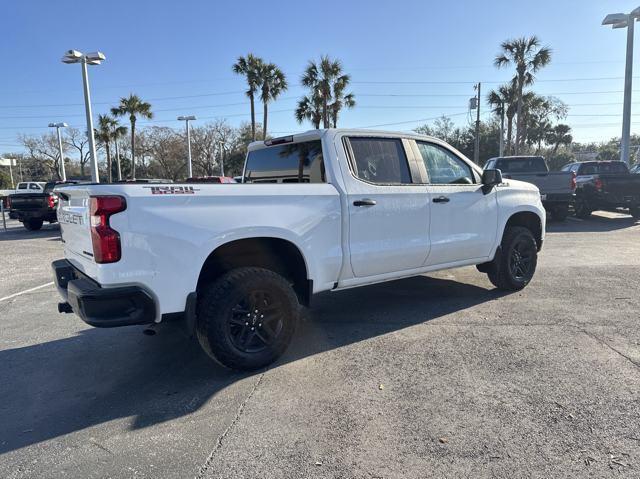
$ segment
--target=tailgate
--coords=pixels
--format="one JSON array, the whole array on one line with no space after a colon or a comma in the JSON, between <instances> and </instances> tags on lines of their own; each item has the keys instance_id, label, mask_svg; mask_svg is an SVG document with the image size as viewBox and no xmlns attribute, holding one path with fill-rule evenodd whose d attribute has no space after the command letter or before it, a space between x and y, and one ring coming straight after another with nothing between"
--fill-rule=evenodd
<instances>
[{"instance_id":1,"label":"tailgate","mask_svg":"<svg viewBox=\"0 0 640 479\"><path fill-rule=\"evenodd\" d=\"M86 262L93 263L93 249L90 230L89 196L87 192L84 188L77 188L71 187L55 191L59 196L57 216L66 253L73 253L73 258L81 262Z\"/></svg>"},{"instance_id":2,"label":"tailgate","mask_svg":"<svg viewBox=\"0 0 640 479\"><path fill-rule=\"evenodd\" d=\"M12 209L23 211L40 210L48 207L48 194L36 193L38 194L18 194L10 196L11 208Z\"/></svg>"},{"instance_id":3,"label":"tailgate","mask_svg":"<svg viewBox=\"0 0 640 479\"><path fill-rule=\"evenodd\" d=\"M617 199L622 202L627 201L631 201L636 202L640 200L640 177L629 174L624 175L600 175L600 178L603 183L605 193Z\"/></svg>"},{"instance_id":4,"label":"tailgate","mask_svg":"<svg viewBox=\"0 0 640 479\"><path fill-rule=\"evenodd\" d=\"M527 182L533 184L538 187L541 195L554 194L568 194L572 193L571 183L572 173L566 172L542 172L538 173L507 173L503 175L506 178L512 178L516 180Z\"/></svg>"}]
</instances>

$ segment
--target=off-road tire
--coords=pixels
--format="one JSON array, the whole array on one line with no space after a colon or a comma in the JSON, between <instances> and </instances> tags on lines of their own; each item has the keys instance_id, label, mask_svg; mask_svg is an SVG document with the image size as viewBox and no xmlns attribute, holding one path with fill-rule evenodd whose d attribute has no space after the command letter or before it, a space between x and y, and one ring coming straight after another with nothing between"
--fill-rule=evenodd
<instances>
[{"instance_id":1,"label":"off-road tire","mask_svg":"<svg viewBox=\"0 0 640 479\"><path fill-rule=\"evenodd\" d=\"M23 223L23 225L27 230L32 231L36 231L41 229L43 225L43 220L41 219L25 219Z\"/></svg>"},{"instance_id":2,"label":"off-road tire","mask_svg":"<svg viewBox=\"0 0 640 479\"><path fill-rule=\"evenodd\" d=\"M232 270L213 282L204 286L198 293L196 333L199 342L204 351L213 359L225 367L237 370L254 370L267 366L283 354L291 340L298 322L300 306L296 295L288 280L276 273L267 269L252 267L244 267ZM264 305L264 315L268 318L273 317L271 325L277 320L278 334L266 335L271 329L265 330L267 323L263 326L260 317L262 313L254 314L254 308L261 309L257 306L249 306L253 297L270 299L257 300ZM245 333L251 336L251 344L263 342L262 350L251 351L243 350L238 344L240 335ZM272 345L262 341L262 336L274 338ZM241 315L246 321L245 325L239 324L238 320ZM278 310L277 315L272 312L274 308ZM239 313L244 308L248 310ZM258 323L261 327L259 334Z\"/></svg>"},{"instance_id":3,"label":"off-road tire","mask_svg":"<svg viewBox=\"0 0 640 479\"><path fill-rule=\"evenodd\" d=\"M535 271L537 263L537 247L535 239L530 230L524 227L514 226L506 228L502 239L500 252L494 260L494 266L488 270L487 274L492 284L501 290L512 291L517 291L523 289L531 280ZM514 260L514 250L520 250L520 256L525 251L530 255L528 268L526 274L518 275L514 270L513 264Z\"/></svg>"},{"instance_id":4,"label":"off-road tire","mask_svg":"<svg viewBox=\"0 0 640 479\"><path fill-rule=\"evenodd\" d=\"M576 217L582 219L586 219L590 217L593 210L591 208L585 200L580 199L576 199L574 207Z\"/></svg>"},{"instance_id":5,"label":"off-road tire","mask_svg":"<svg viewBox=\"0 0 640 479\"><path fill-rule=\"evenodd\" d=\"M565 221L568 215L568 205L565 205L561 206L556 206L552 208L550 212L552 220L560 222Z\"/></svg>"}]
</instances>

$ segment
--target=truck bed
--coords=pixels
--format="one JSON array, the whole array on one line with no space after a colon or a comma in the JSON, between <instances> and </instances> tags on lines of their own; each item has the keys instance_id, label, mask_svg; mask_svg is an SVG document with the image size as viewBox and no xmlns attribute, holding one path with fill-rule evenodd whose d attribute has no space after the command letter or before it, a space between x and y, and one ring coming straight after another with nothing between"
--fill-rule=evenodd
<instances>
[{"instance_id":1,"label":"truck bed","mask_svg":"<svg viewBox=\"0 0 640 479\"><path fill-rule=\"evenodd\" d=\"M539 173L504 173L503 177L531 183L537 186L541 195L567 194L572 193L571 185L571 181L573 174L569 172L543 172Z\"/></svg>"}]
</instances>

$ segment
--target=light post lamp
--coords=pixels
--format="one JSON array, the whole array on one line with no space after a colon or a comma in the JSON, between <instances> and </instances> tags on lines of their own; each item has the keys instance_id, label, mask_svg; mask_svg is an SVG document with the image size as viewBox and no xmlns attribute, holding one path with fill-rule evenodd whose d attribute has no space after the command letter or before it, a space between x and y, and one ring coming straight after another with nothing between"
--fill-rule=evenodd
<instances>
[{"instance_id":1,"label":"light post lamp","mask_svg":"<svg viewBox=\"0 0 640 479\"><path fill-rule=\"evenodd\" d=\"M631 110L632 75L633 59L634 24L640 15L640 6L628 14L618 13L607 15L602 22L602 25L611 25L613 29L622 28L627 28L626 60L623 111L623 119L622 130L620 159L629 165L629 151Z\"/></svg>"},{"instance_id":2,"label":"light post lamp","mask_svg":"<svg viewBox=\"0 0 640 479\"><path fill-rule=\"evenodd\" d=\"M62 62L67 64L78 63L82 64L82 70L84 93L85 106L87 126L87 134L89 141L89 146L91 162L91 174L93 183L99 183L99 178L92 117L89 85L88 78L87 65L100 65L105 59L105 55L100 52L95 52L84 54L75 50L69 50L62 58Z\"/></svg>"},{"instance_id":3,"label":"light post lamp","mask_svg":"<svg viewBox=\"0 0 640 479\"><path fill-rule=\"evenodd\" d=\"M192 170L191 142L190 135L190 126L189 122L197 119L196 116L191 115L189 116L180 116L176 119L180 121L185 121L186 127L187 144L188 154L188 176L190 179L193 175Z\"/></svg>"},{"instance_id":4,"label":"light post lamp","mask_svg":"<svg viewBox=\"0 0 640 479\"><path fill-rule=\"evenodd\" d=\"M64 158L62 140L61 133L60 129L68 127L67 123L61 122L57 123L49 123L49 127L53 128L55 127L57 131L58 144L59 148L60 160L60 164L59 173L62 181L66 181L66 174L64 162Z\"/></svg>"}]
</instances>

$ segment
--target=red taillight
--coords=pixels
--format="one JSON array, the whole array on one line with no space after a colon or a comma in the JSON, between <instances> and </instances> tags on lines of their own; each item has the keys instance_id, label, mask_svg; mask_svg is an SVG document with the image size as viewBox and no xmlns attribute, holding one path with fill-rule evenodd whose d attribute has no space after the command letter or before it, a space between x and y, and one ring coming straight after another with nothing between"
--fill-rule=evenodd
<instances>
[{"instance_id":1,"label":"red taillight","mask_svg":"<svg viewBox=\"0 0 640 479\"><path fill-rule=\"evenodd\" d=\"M58 198L56 197L58 196L51 194L53 195L49 195L48 200L48 207L52 209L56 207Z\"/></svg>"},{"instance_id":2,"label":"red taillight","mask_svg":"<svg viewBox=\"0 0 640 479\"><path fill-rule=\"evenodd\" d=\"M570 182L570 188L571 190L575 190L577 186L576 173L577 172L572 172L572 174Z\"/></svg>"},{"instance_id":3,"label":"red taillight","mask_svg":"<svg viewBox=\"0 0 640 479\"><path fill-rule=\"evenodd\" d=\"M90 211L91 233L94 257L95 263L111 263L119 261L121 257L121 250L119 233L110 227L109 220L110 216L126 209L126 202L124 198L120 196L95 196L90 198Z\"/></svg>"},{"instance_id":4,"label":"red taillight","mask_svg":"<svg viewBox=\"0 0 640 479\"><path fill-rule=\"evenodd\" d=\"M603 186L602 180L600 178L596 178L598 179L595 179L594 185L597 191L598 189L598 191L602 190Z\"/></svg>"}]
</instances>

